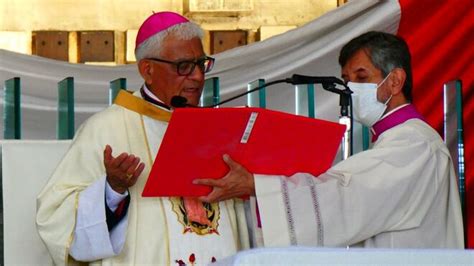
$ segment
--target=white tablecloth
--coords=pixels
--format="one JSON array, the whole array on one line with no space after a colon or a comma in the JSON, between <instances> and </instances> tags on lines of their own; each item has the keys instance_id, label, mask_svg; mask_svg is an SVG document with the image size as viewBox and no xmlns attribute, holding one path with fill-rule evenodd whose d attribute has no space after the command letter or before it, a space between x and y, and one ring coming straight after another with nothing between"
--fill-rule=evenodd
<instances>
[{"instance_id":1,"label":"white tablecloth","mask_svg":"<svg viewBox=\"0 0 474 266\"><path fill-rule=\"evenodd\" d=\"M323 248L301 247L291 247L287 248L266 248L254 249L240 252L233 256L210 265L310 265L470 265L474 265L474 251L470 250L426 249L367 249Z\"/></svg>"}]
</instances>

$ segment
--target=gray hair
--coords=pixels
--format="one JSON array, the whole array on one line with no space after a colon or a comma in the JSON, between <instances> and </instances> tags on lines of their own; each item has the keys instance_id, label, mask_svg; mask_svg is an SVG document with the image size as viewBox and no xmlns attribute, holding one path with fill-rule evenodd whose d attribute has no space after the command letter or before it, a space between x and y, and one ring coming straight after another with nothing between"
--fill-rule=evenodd
<instances>
[{"instance_id":1,"label":"gray hair","mask_svg":"<svg viewBox=\"0 0 474 266\"><path fill-rule=\"evenodd\" d=\"M411 57L407 43L401 38L395 35L387 33L374 31L370 31L355 38L348 42L341 50L339 58L339 63L342 68L352 56L358 51L362 49L369 55L370 59L375 67L381 70L383 77L385 77L395 68L401 68L405 70L406 74L406 80L403 87L403 94L408 101L411 101L412 97L411 93L413 80L412 80Z\"/></svg>"},{"instance_id":2,"label":"gray hair","mask_svg":"<svg viewBox=\"0 0 474 266\"><path fill-rule=\"evenodd\" d=\"M200 26L193 22L185 22L170 27L150 37L140 44L135 50L135 56L137 62L144 58L159 57L161 52L164 39L171 34L181 40L189 40L197 37L202 40L204 33Z\"/></svg>"}]
</instances>

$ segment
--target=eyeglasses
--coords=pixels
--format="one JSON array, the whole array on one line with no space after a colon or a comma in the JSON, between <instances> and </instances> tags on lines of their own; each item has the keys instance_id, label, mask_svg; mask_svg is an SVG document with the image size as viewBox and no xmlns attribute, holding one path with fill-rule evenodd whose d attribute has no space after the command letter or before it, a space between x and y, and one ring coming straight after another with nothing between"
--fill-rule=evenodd
<instances>
[{"instance_id":1,"label":"eyeglasses","mask_svg":"<svg viewBox=\"0 0 474 266\"><path fill-rule=\"evenodd\" d=\"M203 73L207 73L207 72L211 71L214 64L215 59L211 57L205 56L196 60L172 61L165 60L157 58L146 58L149 60L165 63L170 64L176 66L177 71L178 75L182 76L186 76L192 74L195 69L196 65L200 68Z\"/></svg>"}]
</instances>

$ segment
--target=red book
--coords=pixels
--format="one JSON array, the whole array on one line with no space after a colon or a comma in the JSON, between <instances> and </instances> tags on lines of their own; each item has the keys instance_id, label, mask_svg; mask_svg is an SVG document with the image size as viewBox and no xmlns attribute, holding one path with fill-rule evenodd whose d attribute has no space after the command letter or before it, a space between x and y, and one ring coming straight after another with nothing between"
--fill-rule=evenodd
<instances>
[{"instance_id":1,"label":"red book","mask_svg":"<svg viewBox=\"0 0 474 266\"><path fill-rule=\"evenodd\" d=\"M221 156L227 153L236 161L241 164L252 173L261 174L279 174L288 176L298 172L306 172L315 175L321 174L331 166L338 149L346 126L337 123L259 108L181 108L174 111L146 184L142 196L147 197L170 196L201 196L206 195L211 191L211 187L191 184L194 179L203 178L221 178L228 172L228 168Z\"/></svg>"}]
</instances>

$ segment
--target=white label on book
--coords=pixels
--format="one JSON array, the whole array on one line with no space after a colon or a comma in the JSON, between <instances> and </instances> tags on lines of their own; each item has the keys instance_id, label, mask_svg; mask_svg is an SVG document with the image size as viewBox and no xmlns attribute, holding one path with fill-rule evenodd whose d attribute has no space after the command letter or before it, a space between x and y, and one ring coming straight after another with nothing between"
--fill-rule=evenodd
<instances>
[{"instance_id":1,"label":"white label on book","mask_svg":"<svg viewBox=\"0 0 474 266\"><path fill-rule=\"evenodd\" d=\"M247 143L248 140L250 136L251 132L256 120L258 113L256 112L252 112L246 126L246 128L243 135L241 139L241 143Z\"/></svg>"}]
</instances>

